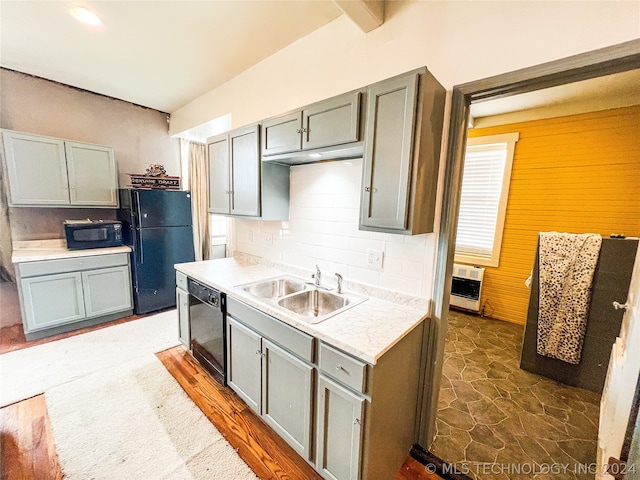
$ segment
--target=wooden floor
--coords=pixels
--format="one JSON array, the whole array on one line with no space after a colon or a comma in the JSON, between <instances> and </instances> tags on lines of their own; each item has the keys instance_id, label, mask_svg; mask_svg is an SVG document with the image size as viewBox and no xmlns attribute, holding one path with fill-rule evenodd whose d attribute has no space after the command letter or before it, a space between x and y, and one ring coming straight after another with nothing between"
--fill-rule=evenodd
<instances>
[{"instance_id":1,"label":"wooden floor","mask_svg":"<svg viewBox=\"0 0 640 480\"><path fill-rule=\"evenodd\" d=\"M315 480L321 478L295 451L278 436L231 390L220 386L209 376L183 347L176 347L156 354L189 396L236 450L243 459L261 479ZM48 416L45 395L39 395L0 409L0 480L57 480L63 478L55 449ZM394 480L442 480L439 476L427 472L422 464L408 456ZM75 332L64 334L33 342L20 341L19 334L12 337L13 341L5 343L5 327L1 332L3 352L22 348L79 334ZM128 317L115 323L133 320L140 317Z\"/></svg>"}]
</instances>

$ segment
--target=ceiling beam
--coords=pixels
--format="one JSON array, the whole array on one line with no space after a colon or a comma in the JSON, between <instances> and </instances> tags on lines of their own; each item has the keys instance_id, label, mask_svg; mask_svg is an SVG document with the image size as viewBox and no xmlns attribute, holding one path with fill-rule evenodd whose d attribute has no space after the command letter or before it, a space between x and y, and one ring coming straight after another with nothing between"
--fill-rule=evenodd
<instances>
[{"instance_id":1,"label":"ceiling beam","mask_svg":"<svg viewBox=\"0 0 640 480\"><path fill-rule=\"evenodd\" d=\"M367 33L381 26L384 22L384 0L334 0L339 7L363 32Z\"/></svg>"}]
</instances>

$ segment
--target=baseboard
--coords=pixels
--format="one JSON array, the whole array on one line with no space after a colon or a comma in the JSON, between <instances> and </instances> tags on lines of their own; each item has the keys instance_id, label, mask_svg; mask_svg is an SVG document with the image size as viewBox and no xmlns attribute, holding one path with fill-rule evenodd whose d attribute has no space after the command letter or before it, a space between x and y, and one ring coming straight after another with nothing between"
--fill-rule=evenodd
<instances>
[{"instance_id":1,"label":"baseboard","mask_svg":"<svg viewBox=\"0 0 640 480\"><path fill-rule=\"evenodd\" d=\"M428 472L437 474L445 480L472 480L470 477L463 473L461 473L455 468L455 464L450 464L444 461L418 444L414 444L410 452L411 457L424 465Z\"/></svg>"}]
</instances>

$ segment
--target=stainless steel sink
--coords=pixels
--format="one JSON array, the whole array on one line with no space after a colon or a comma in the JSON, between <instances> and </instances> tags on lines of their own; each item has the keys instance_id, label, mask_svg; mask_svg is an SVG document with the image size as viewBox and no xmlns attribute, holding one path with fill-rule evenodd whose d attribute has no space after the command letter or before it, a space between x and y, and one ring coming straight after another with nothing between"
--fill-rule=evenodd
<instances>
[{"instance_id":1,"label":"stainless steel sink","mask_svg":"<svg viewBox=\"0 0 640 480\"><path fill-rule=\"evenodd\" d=\"M270 298L281 297L304 290L308 287L302 280L294 279L290 277L282 277L263 281L255 282L242 287L244 290L254 296L261 298Z\"/></svg>"},{"instance_id":2,"label":"stainless steel sink","mask_svg":"<svg viewBox=\"0 0 640 480\"><path fill-rule=\"evenodd\" d=\"M290 275L282 275L282 276L241 285L236 287L250 294L262 302L293 316L304 322L314 324L319 323L333 316L366 300L366 297L347 292L340 293L327 291L324 287L317 287L300 278Z\"/></svg>"},{"instance_id":3,"label":"stainless steel sink","mask_svg":"<svg viewBox=\"0 0 640 480\"><path fill-rule=\"evenodd\" d=\"M341 296L321 290L313 289L285 297L278 301L278 305L304 317L322 317L342 308L349 304L349 299L343 296Z\"/></svg>"}]
</instances>

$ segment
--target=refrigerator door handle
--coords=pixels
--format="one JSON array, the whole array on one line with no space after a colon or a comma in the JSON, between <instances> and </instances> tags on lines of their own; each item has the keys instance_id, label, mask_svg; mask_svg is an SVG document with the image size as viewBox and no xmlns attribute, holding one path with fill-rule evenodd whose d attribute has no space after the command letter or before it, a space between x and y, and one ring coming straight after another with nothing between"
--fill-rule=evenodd
<instances>
[{"instance_id":1,"label":"refrigerator door handle","mask_svg":"<svg viewBox=\"0 0 640 480\"><path fill-rule=\"evenodd\" d=\"M133 192L135 196L135 200L137 213L138 217L137 225L140 227L138 232L139 236L137 244L139 245L140 257L140 265L144 264L144 252L143 248L142 227L142 218L140 202L140 195L138 191L134 190Z\"/></svg>"},{"instance_id":2,"label":"refrigerator door handle","mask_svg":"<svg viewBox=\"0 0 640 480\"><path fill-rule=\"evenodd\" d=\"M139 229L139 235L138 242L140 254L140 260L139 264L141 265L144 264L144 258L143 239L143 235L142 233L143 229Z\"/></svg>"}]
</instances>

